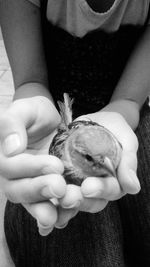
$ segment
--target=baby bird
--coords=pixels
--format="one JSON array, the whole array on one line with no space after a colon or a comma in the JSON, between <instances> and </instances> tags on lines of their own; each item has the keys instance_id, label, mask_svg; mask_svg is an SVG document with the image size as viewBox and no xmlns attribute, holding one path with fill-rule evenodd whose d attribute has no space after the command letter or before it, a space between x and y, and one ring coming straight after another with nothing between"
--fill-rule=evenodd
<instances>
[{"instance_id":1,"label":"baby bird","mask_svg":"<svg viewBox=\"0 0 150 267\"><path fill-rule=\"evenodd\" d=\"M50 146L49 153L56 156L61 159L64 165L64 177L67 183L72 184L81 185L84 179L88 177L101 177L116 176L116 170L119 164L121 156L122 148L116 137L106 128L90 120L88 121L86 120L72 121L72 101L67 94L64 94L64 103L58 102L62 119L62 122L58 128L57 134L54 137L52 142Z\"/></svg>"}]
</instances>

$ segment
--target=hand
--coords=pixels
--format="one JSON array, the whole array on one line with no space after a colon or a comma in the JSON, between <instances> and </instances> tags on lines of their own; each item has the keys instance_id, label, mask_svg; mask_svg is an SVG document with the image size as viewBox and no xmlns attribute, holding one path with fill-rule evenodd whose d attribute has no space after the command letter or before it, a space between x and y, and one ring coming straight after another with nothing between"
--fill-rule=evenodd
<instances>
[{"instance_id":1,"label":"hand","mask_svg":"<svg viewBox=\"0 0 150 267\"><path fill-rule=\"evenodd\" d=\"M41 232L44 227L53 227L58 218L57 210L54 204L48 200L51 198L60 198L64 196L66 191L66 184L62 174L64 169L61 161L56 157L48 155L48 149L54 131L60 122L60 117L55 107L47 98L38 96L39 97L28 98L14 101L6 111L0 118L0 140L1 144L0 157L0 179L1 187L9 200L15 203L21 203L38 222L39 227Z\"/></svg>"},{"instance_id":2,"label":"hand","mask_svg":"<svg viewBox=\"0 0 150 267\"><path fill-rule=\"evenodd\" d=\"M113 112L96 112L98 113L89 114L88 117L89 118L94 121L105 127L113 133L121 144L123 149L121 157L120 163L117 169L117 179L120 185L120 187L123 193L135 194L139 192L140 188L139 180L138 179L136 174L137 168L137 159L138 141L136 136L124 118L119 113ZM112 196L113 200L119 197Z\"/></svg>"},{"instance_id":3,"label":"hand","mask_svg":"<svg viewBox=\"0 0 150 267\"><path fill-rule=\"evenodd\" d=\"M72 197L76 202L76 207L74 207L74 214L79 210L81 211L92 212L92 213L100 211L106 207L108 201L112 200L116 200L128 193L130 194L134 194L138 193L140 189L140 185L136 174L137 166L137 157L136 155L138 147L138 142L136 136L123 117L119 113L109 112L96 112L98 113L89 114L85 116L80 117L76 120L91 120L96 122L110 130L116 137L121 144L123 149L120 163L117 170L117 178L115 177L102 178L90 177L88 178L82 183L81 188L74 185L70 185L70 189L60 201L62 206L70 208L72 207L71 203Z\"/></svg>"}]
</instances>

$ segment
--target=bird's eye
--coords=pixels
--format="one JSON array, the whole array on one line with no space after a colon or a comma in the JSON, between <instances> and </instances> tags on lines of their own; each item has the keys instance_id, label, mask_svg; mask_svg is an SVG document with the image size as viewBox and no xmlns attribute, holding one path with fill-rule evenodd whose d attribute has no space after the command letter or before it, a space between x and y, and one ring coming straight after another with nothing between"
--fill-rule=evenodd
<instances>
[{"instance_id":1,"label":"bird's eye","mask_svg":"<svg viewBox=\"0 0 150 267\"><path fill-rule=\"evenodd\" d=\"M88 154L86 154L85 157L87 160L92 162L93 160L93 158Z\"/></svg>"}]
</instances>

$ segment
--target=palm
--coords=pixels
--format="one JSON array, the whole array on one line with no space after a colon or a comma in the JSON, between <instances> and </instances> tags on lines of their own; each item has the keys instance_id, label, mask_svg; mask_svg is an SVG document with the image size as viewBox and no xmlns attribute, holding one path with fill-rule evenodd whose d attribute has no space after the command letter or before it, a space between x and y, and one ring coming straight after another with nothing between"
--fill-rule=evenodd
<instances>
[{"instance_id":1,"label":"palm","mask_svg":"<svg viewBox=\"0 0 150 267\"><path fill-rule=\"evenodd\" d=\"M121 144L123 148L124 149L128 151L133 151L135 152L137 150L138 144L136 136L125 120L119 113L111 112L98 112L90 114L80 117L77 119L90 119L105 127L113 133Z\"/></svg>"}]
</instances>

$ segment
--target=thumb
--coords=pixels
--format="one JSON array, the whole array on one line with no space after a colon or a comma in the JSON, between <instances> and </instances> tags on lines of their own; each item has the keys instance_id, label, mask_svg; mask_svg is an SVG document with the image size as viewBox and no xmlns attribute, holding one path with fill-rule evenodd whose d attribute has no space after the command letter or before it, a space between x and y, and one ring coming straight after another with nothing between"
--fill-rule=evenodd
<instances>
[{"instance_id":1,"label":"thumb","mask_svg":"<svg viewBox=\"0 0 150 267\"><path fill-rule=\"evenodd\" d=\"M2 153L6 156L12 156L18 154L22 152L26 149L27 145L27 136L26 127L25 123L21 119L16 116L15 117L8 112L5 113L0 119L0 138Z\"/></svg>"},{"instance_id":2,"label":"thumb","mask_svg":"<svg viewBox=\"0 0 150 267\"><path fill-rule=\"evenodd\" d=\"M33 125L36 120L37 116L37 109L38 101L35 101L34 97L32 98L20 99L13 102L3 115L0 118L0 139L2 151L6 156L12 156L18 154L22 152L26 149L28 140L27 133L27 129L32 125Z\"/></svg>"},{"instance_id":3,"label":"thumb","mask_svg":"<svg viewBox=\"0 0 150 267\"><path fill-rule=\"evenodd\" d=\"M125 193L134 194L138 193L140 190L140 184L136 173L137 167L137 157L136 153L129 151L123 151L122 156L122 158L117 171L118 177L119 182L122 189Z\"/></svg>"},{"instance_id":4,"label":"thumb","mask_svg":"<svg viewBox=\"0 0 150 267\"><path fill-rule=\"evenodd\" d=\"M0 139L1 145L3 152L6 156L10 156L15 155L22 152L26 149L28 140L27 131L30 136L34 138L34 142L37 138L45 137L50 133L57 127L60 122L60 117L58 112L55 107L50 100L45 97L39 96L34 97L22 99L14 101L4 114L0 118Z\"/></svg>"}]
</instances>

